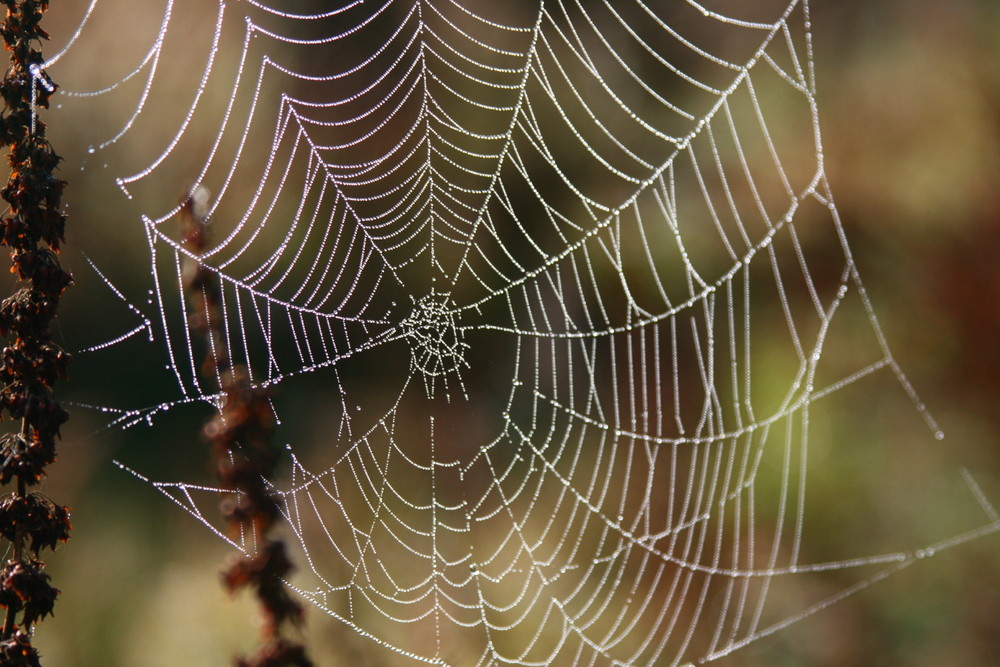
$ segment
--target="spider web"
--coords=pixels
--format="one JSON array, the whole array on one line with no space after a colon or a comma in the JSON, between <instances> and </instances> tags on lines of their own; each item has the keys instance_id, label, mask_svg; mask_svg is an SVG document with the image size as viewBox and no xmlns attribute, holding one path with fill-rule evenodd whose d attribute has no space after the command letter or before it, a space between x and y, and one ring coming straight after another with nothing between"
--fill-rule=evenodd
<instances>
[{"instance_id":1,"label":"spider web","mask_svg":"<svg viewBox=\"0 0 1000 667\"><path fill-rule=\"evenodd\" d=\"M71 40L48 60L67 112L95 119L80 147L80 181L104 196L128 223L126 254L148 264L149 298L114 277L115 267L94 261L92 273L132 321L79 353L119 359L138 347L151 362L133 405L91 405L120 428L148 428L185 406L219 402L216 385L199 376L204 351L186 321L177 218L185 192L206 193L213 248L195 259L220 278L227 346L263 387L312 381L305 405L274 407L284 421L322 417L322 435L290 447L290 476L276 487L301 553L294 588L307 600L399 659L446 664L671 664L711 662L943 549L996 530L998 517L969 475L965 478L991 523L919 548L815 561L807 541L810 416L839 394L875 377L888 376L940 439L941 433L891 355L851 255L824 172L807 3L723 3L561 0L499 4L466 0L360 0L331 9L323 3L162 1L157 11L97 0L79 7ZM216 532L218 490L203 484L160 480L124 465ZM782 588L829 571L857 572L852 584L790 608ZM102 53L101 22L127 25L114 58Z\"/></svg>"}]
</instances>

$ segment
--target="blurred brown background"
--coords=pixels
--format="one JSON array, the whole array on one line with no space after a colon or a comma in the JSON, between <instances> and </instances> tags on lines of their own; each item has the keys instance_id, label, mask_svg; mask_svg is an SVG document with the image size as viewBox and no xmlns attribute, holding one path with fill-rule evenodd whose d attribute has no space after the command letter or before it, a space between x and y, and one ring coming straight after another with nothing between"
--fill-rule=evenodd
<instances>
[{"instance_id":1,"label":"blurred brown background","mask_svg":"<svg viewBox=\"0 0 1000 667\"><path fill-rule=\"evenodd\" d=\"M843 409L829 429L848 440L871 431L889 436L826 452L819 437L812 483L829 491L830 502L810 528L829 542L865 539L838 529L838 493L849 494L890 532L914 538L900 548L920 545L966 529L986 522L957 471L967 467L993 503L1000 505L1000 351L997 341L1000 319L1000 5L995 0L813 0L812 10L819 105L829 179L857 262L895 356L947 435L935 442L911 402L852 390L857 405L883 404L873 425L870 411ZM160 479L203 479L204 463L190 453L201 416L191 414L150 431L106 429L96 415L77 409L64 434L61 459L51 470L45 492L73 509L74 538L48 560L55 585L64 590L53 618L40 625L37 642L47 666L227 664L232 652L253 646L253 606L246 600L229 601L217 584L217 571L229 550L177 507L110 463L117 456L161 472ZM1000 537L993 535L930 558L720 662L725 665L1000 665ZM125 230L117 212L100 209L101 200L76 191L75 171L66 168L70 221L66 255L78 276L87 275L80 248L101 265L133 266L137 276L149 270L143 238ZM318 664L388 664L366 653L367 643L311 609L306 636ZM82 359L66 392L76 400L109 403L144 388L122 385L120 368ZM82 284L68 294L60 321L67 341L93 341L100 336L94 287ZM86 146L74 143L74 119L54 109L48 117L56 150L79 162ZM64 42L60 29L78 22L86 3L57 1L51 7L49 49ZM898 488L879 472L890 469L910 485ZM191 13L179 19L196 25L206 17ZM51 73L57 82L73 88L55 67ZM845 471L868 469L868 477L855 478ZM108 62L89 64L97 77ZM196 78L196 70L167 75Z\"/></svg>"}]
</instances>

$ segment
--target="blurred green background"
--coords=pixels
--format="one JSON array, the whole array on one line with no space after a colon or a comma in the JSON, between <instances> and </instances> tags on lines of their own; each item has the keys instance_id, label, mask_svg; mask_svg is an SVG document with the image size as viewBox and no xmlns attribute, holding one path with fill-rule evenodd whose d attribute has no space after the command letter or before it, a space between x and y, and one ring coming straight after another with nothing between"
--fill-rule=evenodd
<instances>
[{"instance_id":1,"label":"blurred green background","mask_svg":"<svg viewBox=\"0 0 1000 667\"><path fill-rule=\"evenodd\" d=\"M829 180L859 268L895 356L947 435L941 443L934 440L911 402L881 385L853 387L828 424L828 436L814 436L811 482L830 500L810 516L811 531L833 550L879 536L838 529L862 506L874 521L873 532L911 537L897 548L919 546L986 522L957 471L967 467L993 503L1000 504L1000 267L1000 4L993 0L813 0L812 9L818 96ZM255 644L254 605L246 598L228 599L216 582L229 549L165 498L111 464L119 457L167 479L207 479L195 435L206 414L194 409L151 430L122 431L104 427L98 416L80 409L65 429L59 462L51 470L44 491L73 510L74 539L47 559L55 585L64 590L54 616L40 625L36 641L48 666L149 665L218 665ZM924 561L720 662L724 665L1000 665L1000 537L994 534ZM74 171L67 170L70 223L65 255L78 276L92 277L79 253L81 248L100 265L133 266L137 276L148 270L146 242L98 197L78 192ZM318 664L387 664L360 639L313 609L304 634ZM112 404L145 388L125 385L126 371L98 361L80 360L62 394L75 401ZM59 324L70 347L99 339L101 289L82 283L67 294ZM54 110L47 117L57 152L79 156L85 148L74 137L73 118ZM66 39L60 32L77 22L87 3L55 1L48 20L54 48ZM61 79L58 66L50 73L59 84L78 87ZM197 77L197 72L183 71L165 76ZM848 570L840 588L855 581ZM194 12L180 20L203 20Z\"/></svg>"}]
</instances>

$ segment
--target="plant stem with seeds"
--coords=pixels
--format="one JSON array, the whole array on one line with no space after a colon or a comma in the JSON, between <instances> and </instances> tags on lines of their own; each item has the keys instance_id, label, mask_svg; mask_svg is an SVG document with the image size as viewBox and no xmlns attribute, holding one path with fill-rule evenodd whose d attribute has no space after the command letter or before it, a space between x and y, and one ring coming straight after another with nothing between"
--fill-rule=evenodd
<instances>
[{"instance_id":1,"label":"plant stem with seeds","mask_svg":"<svg viewBox=\"0 0 1000 667\"><path fill-rule=\"evenodd\" d=\"M252 385L247 366L233 362L226 344L218 276L195 259L187 259L183 268L184 289L190 305L189 325L205 335L209 349L201 371L206 377L217 380L222 394L222 404L218 414L204 427L204 434L211 443L213 466L222 485L233 492L223 503L223 510L233 536L250 539L254 554L235 557L223 574L224 585L231 593L246 586L254 590L264 612L263 641L256 655L250 659L238 658L235 667L312 667L302 644L285 639L281 631L286 624L299 625L304 617L301 605L290 597L282 579L293 569L282 541L269 537L267 533L280 516L280 504L267 485L279 455L269 438L273 425L273 412L266 392ZM201 190L188 199L182 211L183 245L197 258L207 247L202 207L205 192Z\"/></svg>"},{"instance_id":2,"label":"plant stem with seeds","mask_svg":"<svg viewBox=\"0 0 1000 667\"><path fill-rule=\"evenodd\" d=\"M0 435L0 485L16 480L15 489L0 497L0 535L11 543L9 557L0 570L0 605L6 609L0 636L0 667L40 667L39 656L31 644L31 633L37 621L52 613L58 590L51 586L39 553L69 539L69 509L28 488L39 483L56 456L55 441L68 415L51 393L56 380L64 377L71 356L52 340L49 324L56 315L61 295L73 279L61 266L56 254L63 239L66 218L59 206L65 182L53 175L60 160L45 137L45 124L36 116L38 107L46 108L55 86L44 72L42 55L34 46L49 37L39 24L48 0L0 0L8 8L0 32L11 61L0 86L4 107L0 115L0 141L9 148L10 177L0 196L9 206L0 218L0 244L10 248L11 268L21 286L0 304L0 335L8 340L0 355L0 413L22 422L19 431Z\"/></svg>"}]
</instances>

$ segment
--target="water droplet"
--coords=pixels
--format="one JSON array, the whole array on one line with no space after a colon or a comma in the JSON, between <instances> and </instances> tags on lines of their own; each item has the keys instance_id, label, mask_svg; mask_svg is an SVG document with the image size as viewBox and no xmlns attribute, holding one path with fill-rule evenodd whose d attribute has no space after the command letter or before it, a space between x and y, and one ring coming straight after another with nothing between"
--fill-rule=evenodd
<instances>
[{"instance_id":1,"label":"water droplet","mask_svg":"<svg viewBox=\"0 0 1000 667\"><path fill-rule=\"evenodd\" d=\"M59 104L57 104L56 108L59 109L60 109L64 106L61 103Z\"/></svg>"},{"instance_id":2,"label":"water droplet","mask_svg":"<svg viewBox=\"0 0 1000 667\"><path fill-rule=\"evenodd\" d=\"M89 154L93 154L95 151L95 150L94 146L90 145L92 146L88 146L87 151Z\"/></svg>"},{"instance_id":3,"label":"water droplet","mask_svg":"<svg viewBox=\"0 0 1000 667\"><path fill-rule=\"evenodd\" d=\"M934 433L936 440L943 440L945 436L944 432L940 430L939 430Z\"/></svg>"}]
</instances>

